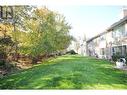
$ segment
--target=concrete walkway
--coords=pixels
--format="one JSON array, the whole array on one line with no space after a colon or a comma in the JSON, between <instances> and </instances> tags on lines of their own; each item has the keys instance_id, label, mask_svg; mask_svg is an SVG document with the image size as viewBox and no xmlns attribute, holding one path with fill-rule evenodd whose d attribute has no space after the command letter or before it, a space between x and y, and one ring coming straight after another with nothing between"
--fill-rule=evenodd
<instances>
[{"instance_id":1,"label":"concrete walkway","mask_svg":"<svg viewBox=\"0 0 127 95\"><path fill-rule=\"evenodd\" d=\"M118 68L115 66L114 68L122 70L126 70L127 72L127 66L123 66L123 68Z\"/></svg>"}]
</instances>

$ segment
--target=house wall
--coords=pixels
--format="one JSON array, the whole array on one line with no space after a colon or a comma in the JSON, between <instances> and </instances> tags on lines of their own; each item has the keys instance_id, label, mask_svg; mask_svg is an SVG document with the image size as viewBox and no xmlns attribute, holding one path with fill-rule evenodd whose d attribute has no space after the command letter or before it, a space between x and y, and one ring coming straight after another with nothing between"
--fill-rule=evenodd
<instances>
[{"instance_id":1,"label":"house wall","mask_svg":"<svg viewBox=\"0 0 127 95\"><path fill-rule=\"evenodd\" d=\"M105 34L106 36L106 57L107 59L111 59L112 55L113 55L112 50L112 43L114 39L112 37L112 31L109 32Z\"/></svg>"},{"instance_id":2,"label":"house wall","mask_svg":"<svg viewBox=\"0 0 127 95\"><path fill-rule=\"evenodd\" d=\"M112 37L115 38L122 38L127 36L127 33L125 29L126 29L126 24L124 22L123 24L115 27L114 28L112 32Z\"/></svg>"},{"instance_id":3,"label":"house wall","mask_svg":"<svg viewBox=\"0 0 127 95\"><path fill-rule=\"evenodd\" d=\"M113 35L114 41L112 46L114 50L114 54L118 53L123 56L127 55L126 54L127 40L127 23L125 23L120 26L117 27L119 28L114 28L114 32L113 30L114 34Z\"/></svg>"},{"instance_id":4,"label":"house wall","mask_svg":"<svg viewBox=\"0 0 127 95\"><path fill-rule=\"evenodd\" d=\"M95 55L97 54L99 58L111 59L112 55L117 53L118 52L123 56L125 56L127 53L127 23L124 23L115 27L110 31L104 34L99 37L96 37L98 38L92 40L92 41L88 43L88 47L90 48L88 48L90 52L89 51L89 55L93 56L97 56Z\"/></svg>"}]
</instances>

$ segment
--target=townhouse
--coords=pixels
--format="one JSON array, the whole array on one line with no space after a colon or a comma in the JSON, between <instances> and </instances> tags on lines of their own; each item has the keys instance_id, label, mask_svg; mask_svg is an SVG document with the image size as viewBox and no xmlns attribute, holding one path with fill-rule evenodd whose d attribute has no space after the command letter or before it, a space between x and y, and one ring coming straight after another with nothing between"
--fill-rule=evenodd
<instances>
[{"instance_id":1,"label":"townhouse","mask_svg":"<svg viewBox=\"0 0 127 95\"><path fill-rule=\"evenodd\" d=\"M107 29L103 32L90 39L86 41L87 46L86 51L87 51L87 55L91 56L95 56L99 58L111 59L114 54L118 54L122 56L126 56L127 54L127 10L124 10L124 17L117 22L116 22L113 24Z\"/></svg>"}]
</instances>

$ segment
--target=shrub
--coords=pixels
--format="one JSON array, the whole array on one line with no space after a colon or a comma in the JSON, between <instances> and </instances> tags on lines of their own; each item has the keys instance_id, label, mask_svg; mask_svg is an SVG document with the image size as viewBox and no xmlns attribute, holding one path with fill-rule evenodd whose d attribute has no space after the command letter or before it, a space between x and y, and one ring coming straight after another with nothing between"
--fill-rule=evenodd
<instances>
[{"instance_id":1,"label":"shrub","mask_svg":"<svg viewBox=\"0 0 127 95\"><path fill-rule=\"evenodd\" d=\"M73 50L69 50L71 51L67 51L66 54L78 54Z\"/></svg>"},{"instance_id":2,"label":"shrub","mask_svg":"<svg viewBox=\"0 0 127 95\"><path fill-rule=\"evenodd\" d=\"M6 61L7 56L5 52L4 51L0 51L0 66L4 66Z\"/></svg>"},{"instance_id":3,"label":"shrub","mask_svg":"<svg viewBox=\"0 0 127 95\"><path fill-rule=\"evenodd\" d=\"M4 66L5 64L5 60L0 60L0 66Z\"/></svg>"},{"instance_id":4,"label":"shrub","mask_svg":"<svg viewBox=\"0 0 127 95\"><path fill-rule=\"evenodd\" d=\"M121 53L115 53L117 54L113 54L112 59L112 60L116 62L116 61L122 57L120 54Z\"/></svg>"},{"instance_id":5,"label":"shrub","mask_svg":"<svg viewBox=\"0 0 127 95\"><path fill-rule=\"evenodd\" d=\"M127 54L126 56L122 56L118 51L116 54L113 54L112 59L114 61L116 61L121 58L125 58L126 61L127 59Z\"/></svg>"}]
</instances>

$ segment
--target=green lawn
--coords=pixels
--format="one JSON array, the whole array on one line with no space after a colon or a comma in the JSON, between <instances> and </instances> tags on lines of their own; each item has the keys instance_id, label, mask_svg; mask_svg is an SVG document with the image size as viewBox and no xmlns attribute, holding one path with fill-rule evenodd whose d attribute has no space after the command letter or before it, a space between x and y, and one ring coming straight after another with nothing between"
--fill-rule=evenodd
<instances>
[{"instance_id":1,"label":"green lawn","mask_svg":"<svg viewBox=\"0 0 127 95\"><path fill-rule=\"evenodd\" d=\"M49 61L42 64L37 65L32 68L18 72L15 74L13 74L3 79L0 79L0 88L3 89L127 89L127 71L122 71L114 69L112 64L107 61L95 59L96 58L85 57L77 55L65 55Z\"/></svg>"}]
</instances>

